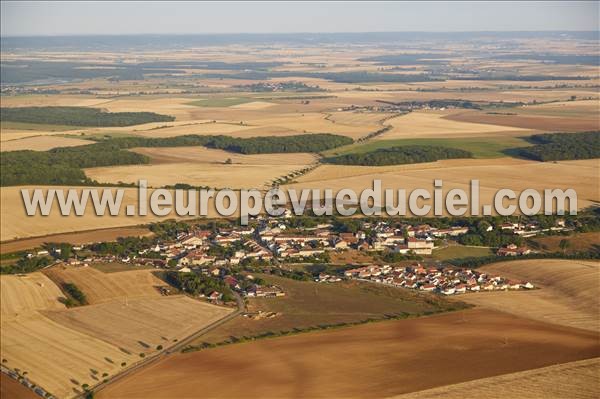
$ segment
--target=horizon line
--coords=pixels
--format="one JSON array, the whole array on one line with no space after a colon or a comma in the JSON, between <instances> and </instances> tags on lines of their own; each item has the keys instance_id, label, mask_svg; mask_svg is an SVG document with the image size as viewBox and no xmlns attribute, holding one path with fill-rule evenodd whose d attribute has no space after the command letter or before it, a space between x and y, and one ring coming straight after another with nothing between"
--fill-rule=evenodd
<instances>
[{"instance_id":1,"label":"horizon line","mask_svg":"<svg viewBox=\"0 0 600 399\"><path fill-rule=\"evenodd\" d=\"M596 33L600 35L600 30L482 30L446 31L442 30L440 31L345 31L329 32L317 31L311 32L307 31L289 32L211 32L177 33L173 32L167 33L150 32L136 33L75 33L53 34L12 35L4 35L0 34L0 38L40 38L63 37L108 37L131 36L149 36L153 35L158 36L202 36L251 35L287 35L310 34L324 35L347 34L383 34L406 33L446 33L450 34L463 33L566 33Z\"/></svg>"}]
</instances>

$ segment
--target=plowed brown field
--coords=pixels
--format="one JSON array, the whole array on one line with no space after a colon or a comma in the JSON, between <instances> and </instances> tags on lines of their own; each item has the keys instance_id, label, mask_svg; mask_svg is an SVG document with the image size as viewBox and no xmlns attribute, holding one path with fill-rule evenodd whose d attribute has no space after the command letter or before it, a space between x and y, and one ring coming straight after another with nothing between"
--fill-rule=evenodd
<instances>
[{"instance_id":1,"label":"plowed brown field","mask_svg":"<svg viewBox=\"0 0 600 399\"><path fill-rule=\"evenodd\" d=\"M327 332L313 333L229 346L217 349L173 356L160 361L139 372L118 381L98 393L100 398L163 398L167 396L242 397L373 397L384 397L513 372L577 360L596 357L600 354L600 344L595 333L533 321L499 312L477 309L423 318L379 323Z\"/></svg>"}]
</instances>

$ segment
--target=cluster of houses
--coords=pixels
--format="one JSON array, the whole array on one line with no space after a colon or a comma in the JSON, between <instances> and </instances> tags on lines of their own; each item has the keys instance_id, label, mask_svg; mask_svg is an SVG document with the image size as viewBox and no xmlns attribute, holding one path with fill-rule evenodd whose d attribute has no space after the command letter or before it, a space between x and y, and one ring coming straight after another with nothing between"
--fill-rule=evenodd
<instances>
[{"instance_id":1,"label":"cluster of houses","mask_svg":"<svg viewBox=\"0 0 600 399\"><path fill-rule=\"evenodd\" d=\"M247 297L280 297L285 296L285 293L281 287L273 285L267 286L263 286L255 284L245 290L243 294Z\"/></svg>"},{"instance_id":2,"label":"cluster of houses","mask_svg":"<svg viewBox=\"0 0 600 399\"><path fill-rule=\"evenodd\" d=\"M333 283L342 281L342 279L338 276L334 274L322 273L321 272L315 280L316 282L327 283Z\"/></svg>"},{"instance_id":3,"label":"cluster of houses","mask_svg":"<svg viewBox=\"0 0 600 399\"><path fill-rule=\"evenodd\" d=\"M566 227L565 220L563 219L559 219L556 221L556 225L548 228L542 228L539 224L534 221L530 221L525 223L519 222L505 222L500 225L500 229L504 231L512 231L516 235L526 238L533 237L543 233L557 233L571 231L574 229Z\"/></svg>"},{"instance_id":4,"label":"cluster of houses","mask_svg":"<svg viewBox=\"0 0 600 399\"><path fill-rule=\"evenodd\" d=\"M469 269L458 269L449 267L433 268L427 268L418 263L407 267L399 266L393 267L389 265L378 266L374 265L347 270L344 273L345 277L349 278L407 288L439 293L446 295L462 294L469 292L504 290L533 289L535 287L529 282L515 281L499 276L495 276Z\"/></svg>"},{"instance_id":5,"label":"cluster of houses","mask_svg":"<svg viewBox=\"0 0 600 399\"><path fill-rule=\"evenodd\" d=\"M281 287L274 285L265 285L257 283L252 275L246 275L242 278L246 281L239 282L234 276L227 274L223 268L222 270L225 274L222 279L231 289L241 294L242 296L250 298L269 298L285 296L285 292Z\"/></svg>"},{"instance_id":6,"label":"cluster of houses","mask_svg":"<svg viewBox=\"0 0 600 399\"><path fill-rule=\"evenodd\" d=\"M187 233L181 233L174 240L158 243L148 248L140 249L137 253L122 257L110 254L101 256L94 255L84 258L71 258L65 262L72 265L79 265L97 262L118 262L162 268L173 267L183 272L189 272L193 269L208 266L215 268L238 264L245 259L256 259L269 261L273 259L302 261L308 258L318 258L327 252L351 249L368 252L387 251L404 254L431 255L437 239L447 237L455 237L468 232L468 227L456 226L440 229L425 225L394 227L383 221L376 223L362 223L363 230L372 230L369 236L362 230L352 233L339 233L332 230L333 226L328 223L320 224L313 227L289 227L284 221L271 219L257 227L245 227L221 228L216 231L198 229ZM48 255L48 250L37 251L37 255ZM79 246L72 249L79 251L84 246Z\"/></svg>"},{"instance_id":7,"label":"cluster of houses","mask_svg":"<svg viewBox=\"0 0 600 399\"><path fill-rule=\"evenodd\" d=\"M499 248L496 253L499 256L519 256L528 255L533 253L535 252L526 247L520 247L514 244L509 244L509 245Z\"/></svg>"}]
</instances>

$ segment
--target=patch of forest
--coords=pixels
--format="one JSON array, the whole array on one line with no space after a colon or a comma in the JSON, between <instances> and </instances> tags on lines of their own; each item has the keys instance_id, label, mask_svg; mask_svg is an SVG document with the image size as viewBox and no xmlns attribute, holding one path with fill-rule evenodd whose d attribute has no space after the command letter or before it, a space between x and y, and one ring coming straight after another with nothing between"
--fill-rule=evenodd
<instances>
[{"instance_id":1,"label":"patch of forest","mask_svg":"<svg viewBox=\"0 0 600 399\"><path fill-rule=\"evenodd\" d=\"M473 154L467 151L458 149L435 146L399 146L401 147L382 148L374 151L362 153L351 153L323 159L325 163L345 165L379 166L405 164L416 163L431 162L443 159L462 158L472 158Z\"/></svg>"},{"instance_id":2,"label":"patch of forest","mask_svg":"<svg viewBox=\"0 0 600 399\"><path fill-rule=\"evenodd\" d=\"M175 117L167 115L163 115L151 112L105 112L99 109L94 108L70 106L48 106L46 107L20 107L0 108L0 120L7 122L14 122L57 125L101 127L112 127L129 126L154 122L167 122L174 121Z\"/></svg>"},{"instance_id":3,"label":"patch of forest","mask_svg":"<svg viewBox=\"0 0 600 399\"><path fill-rule=\"evenodd\" d=\"M545 162L550 161L600 158L600 131L590 131L592 132L539 134L531 136L529 139L536 144L532 146L520 148L518 150L519 155L532 159Z\"/></svg>"}]
</instances>

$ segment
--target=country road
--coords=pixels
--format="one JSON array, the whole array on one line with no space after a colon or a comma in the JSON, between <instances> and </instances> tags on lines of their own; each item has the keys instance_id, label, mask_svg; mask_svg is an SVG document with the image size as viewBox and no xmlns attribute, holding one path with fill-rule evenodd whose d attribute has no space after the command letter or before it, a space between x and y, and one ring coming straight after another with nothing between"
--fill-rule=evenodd
<instances>
[{"instance_id":1,"label":"country road","mask_svg":"<svg viewBox=\"0 0 600 399\"><path fill-rule=\"evenodd\" d=\"M123 378L148 366L169 355L177 352L194 340L199 337L229 321L242 314L245 308L244 301L238 293L234 292L237 305L237 309L223 318L212 323L157 353L145 359L109 378L108 378L106 382L102 382L90 388L95 394L110 384ZM86 397L86 393L83 393L76 397L81 398Z\"/></svg>"}]
</instances>

